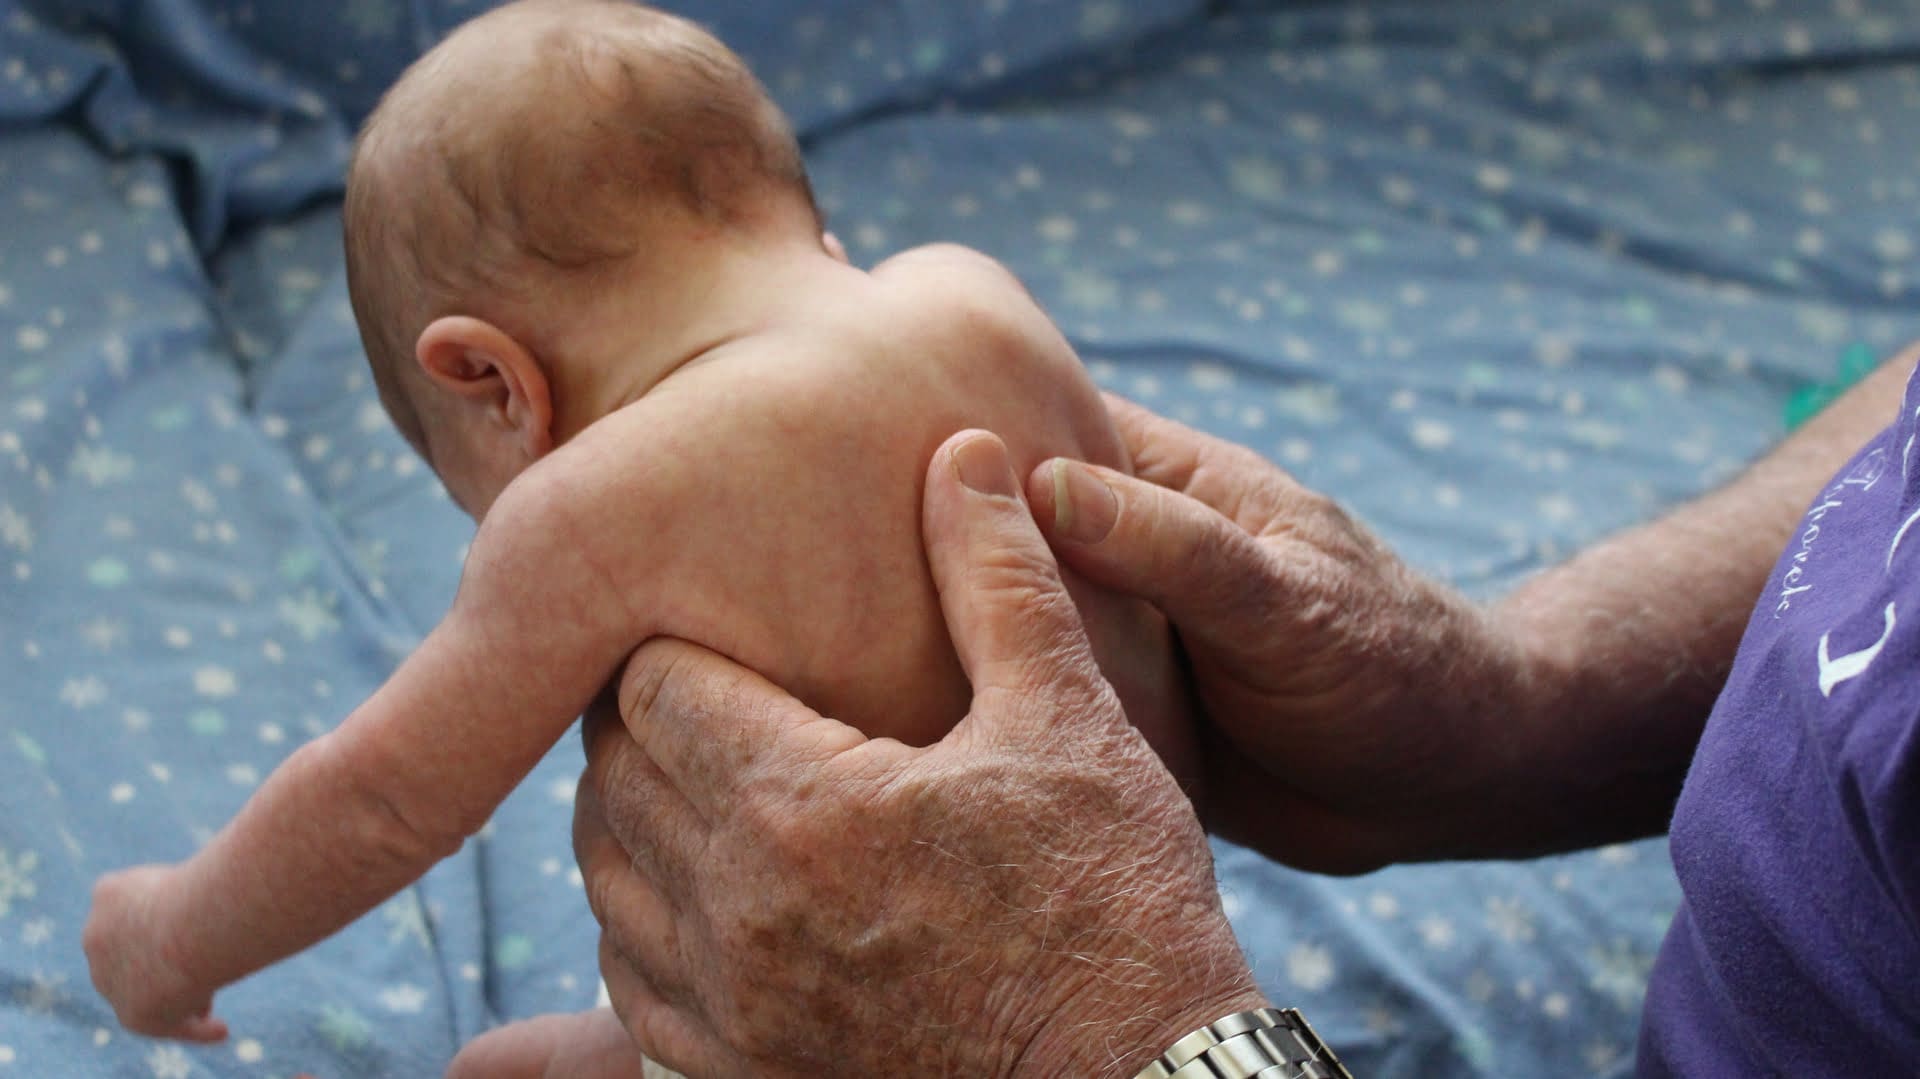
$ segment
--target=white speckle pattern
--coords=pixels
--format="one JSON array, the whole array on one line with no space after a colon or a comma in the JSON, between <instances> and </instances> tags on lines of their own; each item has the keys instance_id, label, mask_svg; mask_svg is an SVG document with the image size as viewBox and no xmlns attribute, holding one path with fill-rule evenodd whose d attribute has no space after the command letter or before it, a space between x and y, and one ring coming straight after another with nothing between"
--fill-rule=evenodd
<instances>
[{"instance_id":1,"label":"white speckle pattern","mask_svg":"<svg viewBox=\"0 0 1920 1079\"><path fill-rule=\"evenodd\" d=\"M1726 477L1780 433L1786 393L1829 382L1851 345L1882 356L1919 334L1920 20L1899 0L1750 0L1268 4L1159 0L845 0L839 4L681 3L746 54L802 131L828 222L863 264L924 241L960 240L1006 261L1062 325L1103 385L1259 451L1348 506L1419 566L1480 595ZM180 856L212 833L270 770L368 694L449 602L472 529L385 420L363 366L340 268L338 198L348 132L418 49L486 0L295 5L186 0L137 17L0 6L0 774L0 882L0 1074L275 1079L297 1074L411 1074L491 1019L592 1004L595 936L567 840L580 749L568 738L466 849L312 958L274 967L220 998L239 1035L230 1050L189 1051L119 1034L88 989L77 941L91 878L112 866ZM1675 895L1663 845L1651 842L1533 863L1406 867L1351 881L1304 877L1222 844L1222 898L1268 992L1309 1006L1360 1075L1626 1075L1638 1004Z\"/></svg>"}]
</instances>

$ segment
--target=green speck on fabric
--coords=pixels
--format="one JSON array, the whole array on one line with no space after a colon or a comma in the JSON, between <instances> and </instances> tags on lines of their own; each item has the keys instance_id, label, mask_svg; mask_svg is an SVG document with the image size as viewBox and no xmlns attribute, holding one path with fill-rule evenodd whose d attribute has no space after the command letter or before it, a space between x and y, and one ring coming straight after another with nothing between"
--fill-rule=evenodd
<instances>
[{"instance_id":1,"label":"green speck on fabric","mask_svg":"<svg viewBox=\"0 0 1920 1079\"><path fill-rule=\"evenodd\" d=\"M290 582L298 583L312 573L319 560L310 548L300 547L289 551L280 559L279 573Z\"/></svg>"},{"instance_id":2,"label":"green speck on fabric","mask_svg":"<svg viewBox=\"0 0 1920 1079\"><path fill-rule=\"evenodd\" d=\"M494 964L504 970L515 970L524 967L533 959L535 952L535 945L531 938L521 934L508 934L494 948Z\"/></svg>"},{"instance_id":3,"label":"green speck on fabric","mask_svg":"<svg viewBox=\"0 0 1920 1079\"><path fill-rule=\"evenodd\" d=\"M46 754L40 745L26 734L16 731L13 736L17 747L22 755L33 764L43 767L47 761Z\"/></svg>"},{"instance_id":4,"label":"green speck on fabric","mask_svg":"<svg viewBox=\"0 0 1920 1079\"><path fill-rule=\"evenodd\" d=\"M946 57L946 47L942 42L929 40L921 42L913 49L912 62L915 71L924 74L932 72L940 68Z\"/></svg>"},{"instance_id":5,"label":"green speck on fabric","mask_svg":"<svg viewBox=\"0 0 1920 1079\"><path fill-rule=\"evenodd\" d=\"M1854 384L1878 367L1881 359L1872 347L1862 342L1855 342L1844 349L1831 378L1809 384L1792 395L1783 407L1783 420L1788 430L1797 427L1822 410Z\"/></svg>"},{"instance_id":6,"label":"green speck on fabric","mask_svg":"<svg viewBox=\"0 0 1920 1079\"><path fill-rule=\"evenodd\" d=\"M1623 315L1628 322L1643 327L1651 327L1657 325L1659 318L1659 311L1653 302L1646 297L1637 295L1628 297L1623 306Z\"/></svg>"},{"instance_id":7,"label":"green speck on fabric","mask_svg":"<svg viewBox=\"0 0 1920 1079\"><path fill-rule=\"evenodd\" d=\"M90 583L100 588L115 588L126 583L130 576L130 571L124 563L114 558L102 558L87 566L86 575Z\"/></svg>"},{"instance_id":8,"label":"green speck on fabric","mask_svg":"<svg viewBox=\"0 0 1920 1079\"><path fill-rule=\"evenodd\" d=\"M369 1041L370 1027L366 1019L349 1006L338 1004L327 1004L323 1009L315 1030L338 1052L346 1052L363 1048Z\"/></svg>"}]
</instances>

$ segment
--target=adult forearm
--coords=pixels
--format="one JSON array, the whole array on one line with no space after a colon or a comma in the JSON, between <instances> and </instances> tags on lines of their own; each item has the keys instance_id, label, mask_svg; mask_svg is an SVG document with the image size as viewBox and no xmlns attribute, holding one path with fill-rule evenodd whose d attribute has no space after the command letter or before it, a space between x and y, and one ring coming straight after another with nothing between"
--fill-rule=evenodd
<instances>
[{"instance_id":1,"label":"adult forearm","mask_svg":"<svg viewBox=\"0 0 1920 1079\"><path fill-rule=\"evenodd\" d=\"M1521 736L1503 743L1516 802L1525 806L1528 834L1514 837L1521 851L1552 849L1657 833L1664 829L1702 728L1725 678L1766 577L1818 490L1865 441L1891 421L1919 349L1910 349L1878 370L1731 483L1649 524L1621 534L1525 584L1492 609L1491 615L1528 656L1528 705L1515 717Z\"/></svg>"},{"instance_id":2,"label":"adult forearm","mask_svg":"<svg viewBox=\"0 0 1920 1079\"><path fill-rule=\"evenodd\" d=\"M1889 419L1916 350L1874 375L1727 488L1602 544L1485 608L1410 569L1327 498L1304 488L1253 452L1112 399L1109 406L1131 450L1137 477L1067 461L1047 461L1028 478L1027 496L1063 560L1094 583L1152 601L1177 628L1206 720L1203 818L1216 833L1295 865L1327 872L1364 872L1395 861L1530 855L1661 830L1764 578L1812 496L1842 462Z\"/></svg>"}]
</instances>

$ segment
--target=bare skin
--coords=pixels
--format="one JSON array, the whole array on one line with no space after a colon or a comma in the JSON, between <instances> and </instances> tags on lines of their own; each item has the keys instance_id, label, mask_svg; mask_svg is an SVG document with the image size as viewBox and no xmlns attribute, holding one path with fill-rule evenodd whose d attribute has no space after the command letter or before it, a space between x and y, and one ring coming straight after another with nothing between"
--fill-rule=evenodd
<instances>
[{"instance_id":1,"label":"bare skin","mask_svg":"<svg viewBox=\"0 0 1920 1079\"><path fill-rule=\"evenodd\" d=\"M771 100L735 56L694 23L637 4L593 0L520 0L469 21L409 69L370 119L353 159L345 210L349 289L383 405L460 505L481 522L453 609L390 680L334 731L297 751L208 845L178 866L141 866L101 879L83 937L94 982L131 1031L204 1042L227 1036L211 1009L214 991L335 932L457 849L592 700L632 700L621 673L635 647L658 636L695 641L765 673L805 701L876 736L919 745L939 738L968 710L968 684L943 625L917 527L924 462L944 437L969 424L1002 430L1024 468L1057 453L1127 469L1123 445L1070 347L1012 277L986 257L958 247L923 247L863 273L820 228L796 145ZM1146 605L1072 580L1097 650L1133 717L1181 776L1193 773L1187 702L1164 621ZM638 1069L639 1055L603 1024L598 1039L556 1020L478 1067L497 1077Z\"/></svg>"},{"instance_id":2,"label":"bare skin","mask_svg":"<svg viewBox=\"0 0 1920 1079\"><path fill-rule=\"evenodd\" d=\"M1559 850L1656 831L1670 811L1684 768L1766 573L1813 493L1893 413L1920 346L1892 360L1726 488L1600 545L1483 609L1412 573L1336 508L1252 453L1116 401L1111 403L1141 475L1131 478L1069 461L1044 461L1027 476L1027 500L1063 565L1156 603L1180 632L1205 709L1203 745L1210 825L1303 866L1351 872L1392 861ZM811 1009L789 1015L774 1045L757 1023L763 986L873 958L866 944L906 930L880 910L852 925L840 922L834 900L943 834L922 805L965 797L991 754L956 740L874 771L859 765L887 755L826 734L801 705L722 658L659 644L636 656L637 675L659 686L649 706L591 740L575 827L577 851L603 927L602 963L618 1018L644 1048L701 1075L772 1061L771 1074L805 1073L791 1046L866 1046L877 1026L937 1033L938 1057L973 1075L1127 1075L1166 1041L1139 1018L1161 1014L1150 1000L1215 1001L1163 1030L1168 1038L1242 1005L1231 993L1238 968L1165 963L1167 955L1206 954L1213 922L1166 918L1158 905L1119 904L1107 940L1122 943L1091 961L1164 975L1148 1002L1068 974L1035 985L1023 941L1049 924L1047 903L1015 915L965 882L910 870L913 922L991 926L942 943L970 960L954 968L912 950L852 981L822 984ZM1061 807L1043 777L1010 772L997 800L1012 819L1044 813L1047 831L1091 837L1079 854L1091 865L1116 867L1103 888L1154 890L1165 866L1139 854L1125 814L1098 799ZM1033 640L994 655L1023 676L1010 696L1074 724L1075 669L1056 647ZM927 542L934 561L1033 565L1033 548L1011 524L963 542L936 521L948 495L929 481ZM1058 882L1045 842L1018 828L969 860L1004 870L1004 887L1046 890ZM717 766L724 733L744 725L790 749L743 772ZM789 929L783 949L743 952L737 934L767 912L730 897L764 895ZM860 814L860 830L755 831L731 819L797 820L802 790L809 815ZM669 820L727 851L725 889L702 884L701 845L673 841ZM1185 865L1185 840L1169 835L1160 860ZM1152 785L1152 769L1142 762L1115 786ZM917 1008L909 1020L891 1011L906 985Z\"/></svg>"},{"instance_id":3,"label":"bare skin","mask_svg":"<svg viewBox=\"0 0 1920 1079\"><path fill-rule=\"evenodd\" d=\"M714 243L701 284L770 298L737 310L737 326L493 491L489 480L549 433L524 427L551 411L538 399L535 370L484 370L470 344L443 362L434 351L442 337L478 334L496 365L509 349L472 327L429 329L420 351L476 403L473 426L434 440L435 460L462 503L485 512L453 610L384 686L332 733L297 751L211 843L180 866L144 867L102 879L85 936L97 983L130 1030L204 1041L225 1034L209 1009L214 990L322 939L410 882L464 841L605 686L617 685L623 709L635 708L635 677L620 670L639 643L661 636L692 640L761 671L823 712L909 745L934 741L967 711L968 686L942 620L916 525L923 463L951 430L985 424L1007 432L1023 470L1056 453L1127 467L1124 451L1100 401L1066 344L1005 270L974 252L948 247L908 252L865 274L812 245L787 254ZM1182 694L1162 621L1148 607L1074 584L1131 715L1173 762L1189 760ZM449 447L483 446L496 438L506 466L481 453L451 460Z\"/></svg>"},{"instance_id":4,"label":"bare skin","mask_svg":"<svg viewBox=\"0 0 1920 1079\"><path fill-rule=\"evenodd\" d=\"M962 719L1000 713L951 644L921 543L922 465L952 430L995 429L1021 472L1067 566L1061 587L1016 575L1015 597L1071 595L1084 613L1089 646L1125 711L1221 831L1305 865L1348 872L1406 858L1537 851L1658 826L1766 564L1812 488L1855 443L1890 377L1878 377L1730 490L1602 547L1485 612L1410 572L1331 505L1248 453L1121 410L1150 480L1130 479L1128 451L1065 343L1015 282L983 256L948 247L908 253L865 275L833 256L791 191L755 188L714 213L738 170L764 158L750 131L720 160L666 161L700 208L620 196L660 149L642 137L618 160L566 157L578 129L656 131L575 107L541 116L549 75L582 72L595 101L625 101L620 35L575 36L584 49L539 52L583 23L631 5L518 4L493 38L463 32L424 74L456 77L414 103L422 115L515 116L519 141L495 142L478 123L400 125L389 179L402 182L459 171L420 147L451 125L468 152L458 197L414 203L450 212L436 239L509 283L496 298L413 249L382 285L431 268L439 289L387 289L432 321L406 330L413 354L381 388L455 498L483 522L454 609L392 679L333 733L296 753L208 846L180 866L144 866L102 879L84 937L95 982L130 1030L198 1041L226 1036L211 1008L215 990L338 929L457 849L582 710L612 692L629 727L649 708L650 753L687 752L666 785L730 791L743 735L713 739L715 679L741 704L734 663L756 671L761 712L783 701L848 723L882 747L927 746ZM616 901L622 873L686 887L700 872L627 813L599 758L636 742L598 738L594 774L624 861L597 856L592 887L613 945L603 958L627 1024L645 1045L694 1063L757 1059L742 1011L766 987L836 956L864 976L811 993L802 1046L840 1045L835 1028L869 1016L886 965L859 951L879 939L913 977L919 1002L954 1009L926 1044L971 1066L1119 1068L1132 1049L1086 1041L1091 1026L1154 1036L1245 982L1193 888L1194 867L1158 856L1190 838L1180 815L1155 810L1148 847L1115 820L1122 793L1168 786L1132 747L1077 800L1049 802L1043 762L982 777L875 801L889 771L763 772L762 808L842 827L796 826L771 857L746 827L728 833L736 859L779 884L782 947L714 968L717 988L690 994L692 959L739 943L698 892L679 897L684 950L652 948ZM1166 917L1116 922L1082 904L1041 902L979 953L932 972L912 944L932 921L966 927L965 906L1024 894L1031 868L1042 896L1135 896L1112 881L1152 876L1202 928L1199 968L1168 962L1189 943ZM925 873L892 939L843 914L873 893L875 850L910 848L934 817L971 823L972 885ZM637 1067L603 1015L516 1028L462 1058L477 1075ZM1093 942L999 994L988 976L1021 964L1065 909ZM1023 693L1084 662L1058 632L1021 660ZM1198 744L1161 611L1178 623L1209 720ZM530 247L591 271L555 288L514 253ZM662 637L695 642L709 660L672 671L641 644ZM1102 839L1066 862L1029 859L1036 836ZM961 811L1024 811L1035 827L1010 830ZM989 559L961 591L992 587L1007 568ZM500 209L537 235L509 236L483 218ZM1070 539L1111 497L1112 527ZM679 45L698 44L697 27L672 23ZM966 762L966 737L935 757ZM421 222L400 199L387 220ZM642 99L676 84L641 78ZM1092 744L1121 747L1108 723ZM1140 1012L1142 984L1164 1003Z\"/></svg>"},{"instance_id":5,"label":"bare skin","mask_svg":"<svg viewBox=\"0 0 1920 1079\"><path fill-rule=\"evenodd\" d=\"M1222 1014L1263 1004L1221 909L1208 848L1189 800L1125 716L1091 652L1078 612L1024 504L1004 446L992 435L966 431L936 453L928 471L924 530L945 616L973 688L969 714L940 742L922 749L874 738L802 705L768 681L686 641L652 641L635 657L634 706L589 725L593 769L582 781L574 838L596 914L609 926L601 956L614 1010L508 1026L473 1043L449 1075L461 1079L559 1026L608 1038L622 1016L650 1056L691 1076L949 1075L1129 1076L1173 1038ZM863 868L823 890L821 857L843 857L865 851ZM683 739L679 727L693 718L702 737Z\"/></svg>"},{"instance_id":6,"label":"bare skin","mask_svg":"<svg viewBox=\"0 0 1920 1079\"><path fill-rule=\"evenodd\" d=\"M1034 508L1065 565L1106 586L1148 599L1174 623L1191 663L1211 737L1203 754L1208 828L1291 864L1326 872L1364 872L1392 862L1469 857L1521 857L1661 833L1763 581L1814 492L1864 441L1891 421L1920 345L1896 356L1726 487L1601 543L1484 608L1413 572L1326 497L1302 487L1251 450L1192 431L1115 398L1111 404L1139 476L1118 476L1070 460L1046 464L1029 479Z\"/></svg>"},{"instance_id":7,"label":"bare skin","mask_svg":"<svg viewBox=\"0 0 1920 1079\"><path fill-rule=\"evenodd\" d=\"M795 145L771 100L734 55L695 24L641 5L593 0L521 0L469 21L407 71L370 120L353 160L345 209L349 288L383 404L461 506L481 521L453 609L391 679L332 733L297 751L208 845L178 866L140 866L100 880L84 936L94 981L129 1030L205 1042L228 1033L211 1011L214 991L341 928L460 847L591 701L634 702L628 656L656 636L691 640L762 672L811 705L877 737L917 745L935 741L968 711L968 683L943 623L917 528L924 463L945 436L972 424L1002 431L1022 468L1063 453L1125 471L1125 449L1073 351L1015 280L989 258L955 246L919 248L863 273L820 228ZM1132 717L1180 776L1194 773L1186 695L1164 621L1149 606L1068 579L1099 655ZM598 1038L555 1020L496 1054L464 1057L481 1074L504 1076L635 1070L639 1056L602 1023Z\"/></svg>"}]
</instances>

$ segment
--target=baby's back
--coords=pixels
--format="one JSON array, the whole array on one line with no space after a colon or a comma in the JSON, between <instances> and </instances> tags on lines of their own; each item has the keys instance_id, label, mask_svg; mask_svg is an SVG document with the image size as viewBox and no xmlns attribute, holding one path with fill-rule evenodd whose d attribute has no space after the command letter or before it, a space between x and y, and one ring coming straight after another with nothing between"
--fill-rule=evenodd
<instances>
[{"instance_id":1,"label":"baby's back","mask_svg":"<svg viewBox=\"0 0 1920 1079\"><path fill-rule=\"evenodd\" d=\"M1014 279L990 259L965 249L940 246L911 251L878 267L854 293L820 308L801 325L740 340L679 371L635 404L603 421L611 451L633 456L623 494L633 550L647 551L647 563L612 575L635 581L649 634L691 639L757 670L814 708L873 734L921 744L938 738L966 711L970 693L950 644L921 543L920 516L925 469L938 445L960 428L983 427L1003 437L1022 476L1049 456L1069 456L1124 470L1130 465L1098 393L1067 343ZM1096 649L1135 719L1166 752L1177 686L1165 626L1151 609L1070 580L1094 631Z\"/></svg>"}]
</instances>

